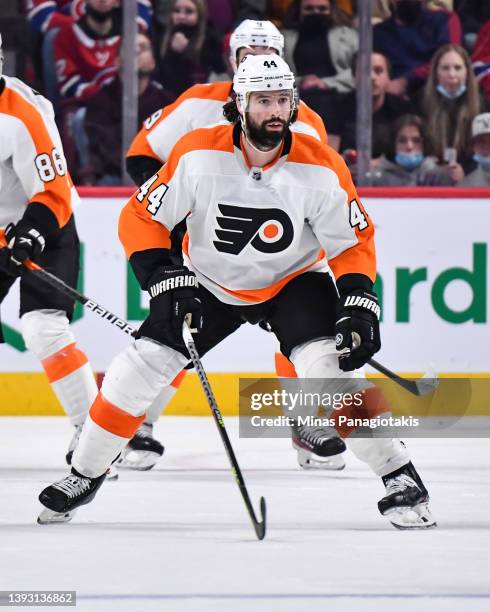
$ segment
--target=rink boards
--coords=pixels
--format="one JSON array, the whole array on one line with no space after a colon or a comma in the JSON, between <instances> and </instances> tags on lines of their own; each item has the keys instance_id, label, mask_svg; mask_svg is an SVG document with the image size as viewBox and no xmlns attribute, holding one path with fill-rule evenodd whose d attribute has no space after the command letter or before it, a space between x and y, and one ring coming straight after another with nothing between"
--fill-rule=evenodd
<instances>
[{"instance_id":1,"label":"rink boards","mask_svg":"<svg viewBox=\"0 0 490 612\"><path fill-rule=\"evenodd\" d=\"M378 359L397 372L414 373L431 368L440 373L463 376L482 375L490 372L488 285L488 241L490 222L490 190L457 190L430 189L381 191L372 189L364 192L362 200L377 227L378 289L383 308L381 329L383 346ZM83 189L81 206L76 211L77 224L83 247L82 268L79 289L137 327L147 312L147 298L140 290L128 265L117 237L117 218L129 192L125 190ZM57 414L61 412L35 358L26 352L19 332L18 307L18 288L14 287L2 306L2 320L6 325L7 345L0 347L0 414ZM238 373L272 375L276 345L273 336L247 324L203 359L225 413L236 414L238 399ZM129 338L91 313L78 308L73 329L80 347L86 352L96 372L103 372L113 356L128 343ZM196 378L190 373L168 411L175 414L205 414L206 406L200 395Z\"/></svg>"}]
</instances>

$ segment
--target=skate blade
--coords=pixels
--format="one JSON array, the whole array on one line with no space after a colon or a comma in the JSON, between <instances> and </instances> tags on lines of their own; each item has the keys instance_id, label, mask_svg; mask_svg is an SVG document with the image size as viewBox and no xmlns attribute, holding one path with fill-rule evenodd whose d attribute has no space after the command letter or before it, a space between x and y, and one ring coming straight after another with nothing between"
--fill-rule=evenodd
<instances>
[{"instance_id":1,"label":"skate blade","mask_svg":"<svg viewBox=\"0 0 490 612\"><path fill-rule=\"evenodd\" d=\"M340 471L344 469L346 465L345 461L342 456L342 454L334 455L327 457L318 457L309 452L299 449L298 449L297 454L298 462L301 468L305 470L315 470L336 471Z\"/></svg>"},{"instance_id":2,"label":"skate blade","mask_svg":"<svg viewBox=\"0 0 490 612\"><path fill-rule=\"evenodd\" d=\"M426 504L420 504L413 507L405 507L395 508L384 513L393 526L400 530L427 529L437 527L437 524Z\"/></svg>"},{"instance_id":3,"label":"skate blade","mask_svg":"<svg viewBox=\"0 0 490 612\"><path fill-rule=\"evenodd\" d=\"M41 525L52 524L66 523L71 521L76 512L76 510L65 512L56 512L47 508L45 508L39 515L37 519L37 523Z\"/></svg>"},{"instance_id":4,"label":"skate blade","mask_svg":"<svg viewBox=\"0 0 490 612\"><path fill-rule=\"evenodd\" d=\"M147 471L153 468L161 457L159 454L151 451L142 451L128 450L119 460L116 465L120 469L129 469L139 471Z\"/></svg>"}]
</instances>

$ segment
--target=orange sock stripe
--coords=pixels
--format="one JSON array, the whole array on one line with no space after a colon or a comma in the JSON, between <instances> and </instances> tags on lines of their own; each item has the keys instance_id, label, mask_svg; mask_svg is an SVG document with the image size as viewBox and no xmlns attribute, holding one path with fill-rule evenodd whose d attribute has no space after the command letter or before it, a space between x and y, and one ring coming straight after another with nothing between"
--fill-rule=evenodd
<instances>
[{"instance_id":1,"label":"orange sock stripe","mask_svg":"<svg viewBox=\"0 0 490 612\"><path fill-rule=\"evenodd\" d=\"M99 393L95 401L90 410L90 416L94 422L102 428L109 432L124 438L131 439L140 425L145 420L145 414L138 417L133 416L109 402Z\"/></svg>"},{"instance_id":2,"label":"orange sock stripe","mask_svg":"<svg viewBox=\"0 0 490 612\"><path fill-rule=\"evenodd\" d=\"M294 366L291 361L281 353L275 352L275 368L277 376L281 378L288 378L292 377L297 378L297 374Z\"/></svg>"},{"instance_id":3,"label":"orange sock stripe","mask_svg":"<svg viewBox=\"0 0 490 612\"><path fill-rule=\"evenodd\" d=\"M59 380L74 372L84 365L88 363L88 359L84 353L76 347L76 342L68 345L54 354L41 361L42 365L47 375L49 382L54 382Z\"/></svg>"},{"instance_id":4,"label":"orange sock stripe","mask_svg":"<svg viewBox=\"0 0 490 612\"><path fill-rule=\"evenodd\" d=\"M386 399L379 388L370 388L363 391L363 402L361 406L346 406L338 411L334 411L332 416L336 421L336 428L339 434L343 438L347 437L357 428L345 423L339 424L339 416L342 415L349 419L358 418L366 419L370 418L374 418L379 415L391 412L391 408Z\"/></svg>"},{"instance_id":5,"label":"orange sock stripe","mask_svg":"<svg viewBox=\"0 0 490 612\"><path fill-rule=\"evenodd\" d=\"M177 390L180 386L188 371L184 369L174 378L174 380L169 384Z\"/></svg>"}]
</instances>

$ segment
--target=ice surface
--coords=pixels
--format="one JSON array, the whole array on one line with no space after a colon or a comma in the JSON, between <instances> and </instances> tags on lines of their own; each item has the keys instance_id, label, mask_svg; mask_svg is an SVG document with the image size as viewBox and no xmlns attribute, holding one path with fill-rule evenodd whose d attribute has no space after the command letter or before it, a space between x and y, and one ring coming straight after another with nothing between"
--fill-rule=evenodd
<instances>
[{"instance_id":1,"label":"ice surface","mask_svg":"<svg viewBox=\"0 0 490 612\"><path fill-rule=\"evenodd\" d=\"M408 440L412 456L432 495L432 508L440 526L433 531L399 532L377 513L376 502L384 493L380 481L351 454L347 454L347 469L338 473L300 471L288 440L237 439L237 419L225 420L255 507L263 494L268 504L268 536L262 543L257 541L233 479L216 428L211 418L163 417L155 430L167 449L161 463L149 473L122 472L118 483L105 483L92 505L81 508L71 524L40 526L34 523L40 507L36 497L42 488L68 472L62 461L72 432L66 418L0 418L0 589L68 589L78 591L78 609L102 611L130 611L162 610L166 612L318 611L473 612L490 611L490 443L486 439L446 440Z\"/></svg>"}]
</instances>

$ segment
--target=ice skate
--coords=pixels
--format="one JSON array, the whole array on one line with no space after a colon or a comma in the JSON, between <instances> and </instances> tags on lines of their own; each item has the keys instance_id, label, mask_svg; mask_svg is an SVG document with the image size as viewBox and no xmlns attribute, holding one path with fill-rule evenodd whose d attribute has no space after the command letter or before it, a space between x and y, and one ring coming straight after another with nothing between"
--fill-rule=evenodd
<instances>
[{"instance_id":1,"label":"ice skate","mask_svg":"<svg viewBox=\"0 0 490 612\"><path fill-rule=\"evenodd\" d=\"M304 469L317 469L337 471L345 468L345 462L341 454L347 449L342 439L335 435L327 429L319 426L308 426L304 425L300 426L296 424L292 427L292 445L297 451L298 464Z\"/></svg>"},{"instance_id":2,"label":"ice skate","mask_svg":"<svg viewBox=\"0 0 490 612\"><path fill-rule=\"evenodd\" d=\"M153 437L153 425L149 423L143 423L136 432L123 451L121 457L117 463L117 466L124 469L130 469L142 471L146 471L152 469L164 452L164 448L162 444Z\"/></svg>"},{"instance_id":3,"label":"ice skate","mask_svg":"<svg viewBox=\"0 0 490 612\"><path fill-rule=\"evenodd\" d=\"M67 465L71 465L72 457L75 450L78 444L82 430L83 424L75 425L75 431L69 445L68 450L65 457ZM111 465L107 473L106 477L108 481L114 481L118 479L119 475L117 469L115 465Z\"/></svg>"},{"instance_id":4,"label":"ice skate","mask_svg":"<svg viewBox=\"0 0 490 612\"><path fill-rule=\"evenodd\" d=\"M413 465L409 463L406 467L382 478L386 488L386 495L378 503L378 508L381 514L386 517L397 529L420 529L436 527L436 522L429 509L429 495Z\"/></svg>"},{"instance_id":5,"label":"ice skate","mask_svg":"<svg viewBox=\"0 0 490 612\"><path fill-rule=\"evenodd\" d=\"M61 480L54 483L43 490L39 496L39 500L45 508L40 514L37 520L38 524L63 523L70 521L73 517L74 511L81 506L90 503L106 477L106 473L97 478L91 478L81 475L72 467L72 472L67 476Z\"/></svg>"}]
</instances>

